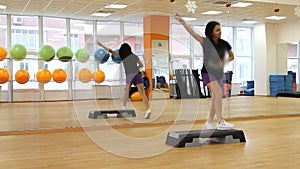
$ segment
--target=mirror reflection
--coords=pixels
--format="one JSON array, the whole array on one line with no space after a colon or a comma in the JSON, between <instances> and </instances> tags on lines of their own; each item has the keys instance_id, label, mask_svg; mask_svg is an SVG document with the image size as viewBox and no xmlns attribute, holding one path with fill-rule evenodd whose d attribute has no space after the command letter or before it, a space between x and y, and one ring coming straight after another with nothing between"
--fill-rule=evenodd
<instances>
[{"instance_id":1,"label":"mirror reflection","mask_svg":"<svg viewBox=\"0 0 300 169\"><path fill-rule=\"evenodd\" d=\"M170 31L169 40L152 40L152 75L147 78L152 84L152 97L150 101L153 107L153 118L147 121L144 117L143 103L129 98L128 107L136 110L136 118L88 119L89 110L100 110L121 109L125 82L125 77L123 65L110 56L104 61L95 53L98 49L95 43L95 37L100 38L106 45L115 50L124 42L129 43L133 51L146 66L148 62L144 59L144 24L141 20L131 21L109 20L85 18L75 18L69 19L62 17L39 16L4 13L0 14L0 71L1 130L13 130L45 128L58 128L103 125L115 125L141 123L151 123L175 121L190 121L206 119L210 106L210 92L203 84L201 73L203 62L203 50L200 44L177 22L173 18L173 10L166 12L170 17ZM179 11L184 15L198 20L186 22L201 36L205 37L205 24L212 19L221 22L222 38L230 43L235 55L235 60L226 66L224 72L224 90L223 109L225 118L251 117L298 114L300 110L297 104L298 100L300 63L300 34L298 29L300 25L299 19L293 12L297 5L287 4L276 4L276 8L280 8L281 15L286 15L287 19L279 20L271 20L264 18L270 14L279 14L274 12L275 5L271 3L256 2L251 6L242 9L248 9L250 13L240 12L242 8L230 8L220 7L221 15L203 15L199 13L193 14L183 11ZM69 59L65 60L64 55L40 57L39 53L42 45L51 45L55 50L55 54L62 47L68 46ZM26 58L12 57L10 50L17 44L22 44L26 49ZM41 69L47 69L51 74L51 80L46 83L46 75L42 81L37 75ZM93 74L99 68L103 73L104 81L97 83ZM76 53L81 47L86 49L88 55L77 57ZM58 69L64 74L53 79L53 72ZM243 21L251 21L258 18L257 23L241 23L240 16L244 17ZM78 77L82 69L86 70L88 76ZM258 13L254 18L248 18L251 13ZM21 69L26 71L25 75L18 73ZM182 89L179 97L178 88ZM276 97L279 92L284 94ZM26 81L20 81L24 76Z\"/></svg>"}]
</instances>

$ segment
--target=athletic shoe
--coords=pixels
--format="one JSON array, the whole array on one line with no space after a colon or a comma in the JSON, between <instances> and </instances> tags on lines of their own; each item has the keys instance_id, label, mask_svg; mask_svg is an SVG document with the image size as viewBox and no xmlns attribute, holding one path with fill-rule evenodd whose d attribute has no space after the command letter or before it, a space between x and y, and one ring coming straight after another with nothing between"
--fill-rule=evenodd
<instances>
[{"instance_id":1,"label":"athletic shoe","mask_svg":"<svg viewBox=\"0 0 300 169\"><path fill-rule=\"evenodd\" d=\"M149 108L146 112L145 119L149 119L151 115L151 110Z\"/></svg>"},{"instance_id":2,"label":"athletic shoe","mask_svg":"<svg viewBox=\"0 0 300 169\"><path fill-rule=\"evenodd\" d=\"M215 129L215 128L212 122L208 122L208 120L205 124L205 128L208 129Z\"/></svg>"},{"instance_id":3,"label":"athletic shoe","mask_svg":"<svg viewBox=\"0 0 300 169\"><path fill-rule=\"evenodd\" d=\"M127 108L128 107L124 106L123 105L122 110L127 110Z\"/></svg>"},{"instance_id":4,"label":"athletic shoe","mask_svg":"<svg viewBox=\"0 0 300 169\"><path fill-rule=\"evenodd\" d=\"M217 128L219 130L228 130L233 129L234 125L227 122L223 119L218 123Z\"/></svg>"}]
</instances>

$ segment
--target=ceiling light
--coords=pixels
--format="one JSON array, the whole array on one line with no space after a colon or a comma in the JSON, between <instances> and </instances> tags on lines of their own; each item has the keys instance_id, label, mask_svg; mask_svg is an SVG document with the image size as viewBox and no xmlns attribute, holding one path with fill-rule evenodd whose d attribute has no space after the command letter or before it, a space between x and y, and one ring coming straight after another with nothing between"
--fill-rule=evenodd
<instances>
[{"instance_id":1,"label":"ceiling light","mask_svg":"<svg viewBox=\"0 0 300 169\"><path fill-rule=\"evenodd\" d=\"M204 12L201 14L208 15L214 15L222 13L221 11L206 11L208 12Z\"/></svg>"},{"instance_id":2,"label":"ceiling light","mask_svg":"<svg viewBox=\"0 0 300 169\"><path fill-rule=\"evenodd\" d=\"M7 6L2 5L0 5L0 9L4 9L5 11L6 7Z\"/></svg>"},{"instance_id":3,"label":"ceiling light","mask_svg":"<svg viewBox=\"0 0 300 169\"><path fill-rule=\"evenodd\" d=\"M245 7L253 5L252 3L251 3L240 2L236 3L230 6L235 7Z\"/></svg>"},{"instance_id":4,"label":"ceiling light","mask_svg":"<svg viewBox=\"0 0 300 169\"><path fill-rule=\"evenodd\" d=\"M123 9L127 7L127 5L117 4L111 4L104 7L106 8L110 8L119 9Z\"/></svg>"},{"instance_id":5,"label":"ceiling light","mask_svg":"<svg viewBox=\"0 0 300 169\"><path fill-rule=\"evenodd\" d=\"M197 18L183 17L181 18L184 20L189 21L193 21L197 20Z\"/></svg>"},{"instance_id":6,"label":"ceiling light","mask_svg":"<svg viewBox=\"0 0 300 169\"><path fill-rule=\"evenodd\" d=\"M93 13L92 16L105 17L111 15L111 13L99 12L95 12L97 13Z\"/></svg>"},{"instance_id":7,"label":"ceiling light","mask_svg":"<svg viewBox=\"0 0 300 169\"><path fill-rule=\"evenodd\" d=\"M265 19L275 20L279 21L278 20L286 19L288 17L282 16L267 16L269 17L265 17Z\"/></svg>"},{"instance_id":8,"label":"ceiling light","mask_svg":"<svg viewBox=\"0 0 300 169\"><path fill-rule=\"evenodd\" d=\"M244 24L255 24L259 22L252 20L251 20L246 20L241 22Z\"/></svg>"}]
</instances>

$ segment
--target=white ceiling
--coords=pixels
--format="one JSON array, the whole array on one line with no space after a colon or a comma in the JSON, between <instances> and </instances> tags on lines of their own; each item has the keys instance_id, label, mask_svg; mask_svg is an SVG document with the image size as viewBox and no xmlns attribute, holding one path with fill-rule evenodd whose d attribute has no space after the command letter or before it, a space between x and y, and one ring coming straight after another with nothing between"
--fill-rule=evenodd
<instances>
[{"instance_id":1,"label":"white ceiling","mask_svg":"<svg viewBox=\"0 0 300 169\"><path fill-rule=\"evenodd\" d=\"M190 0L192 1L196 1L198 7L195 13L188 13L185 6L188 0L176 0L172 3L168 0L0 0L0 5L6 5L8 9L0 11L0 13L18 15L37 15L58 17L80 19L112 21L142 22L143 17L147 15L169 15L173 16L176 12L184 16L195 17L199 20L190 23L197 24L204 24L210 20L217 20L224 25L242 25L241 22L244 19L252 19L262 23L271 21L265 19L266 16L275 15L283 15L288 17L287 19L280 21L274 21L280 23L295 21L300 21L300 19L294 13L294 8L298 5L300 5L300 0L250 0L254 3L252 6L241 8L232 7L228 8L224 6L228 0ZM112 3L119 4L125 4L129 6L124 9L105 9L104 7ZM97 17L91 16L91 14L98 11L108 11L112 12L112 15L107 17ZM222 14L205 16L200 13L208 10L215 10L222 11ZM280 12L275 13L274 8L279 8ZM238 1L231 1L231 3L242 2L246 1L236 0ZM171 22L176 22L173 18Z\"/></svg>"}]
</instances>

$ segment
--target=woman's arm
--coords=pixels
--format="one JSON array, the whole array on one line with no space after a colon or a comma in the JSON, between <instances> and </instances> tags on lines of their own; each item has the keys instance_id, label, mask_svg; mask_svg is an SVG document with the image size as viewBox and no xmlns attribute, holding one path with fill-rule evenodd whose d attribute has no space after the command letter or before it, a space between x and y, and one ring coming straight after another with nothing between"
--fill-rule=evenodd
<instances>
[{"instance_id":1,"label":"woman's arm","mask_svg":"<svg viewBox=\"0 0 300 169\"><path fill-rule=\"evenodd\" d=\"M138 67L139 69L144 67L142 62L140 61L142 60L138 60Z\"/></svg>"},{"instance_id":2,"label":"woman's arm","mask_svg":"<svg viewBox=\"0 0 300 169\"><path fill-rule=\"evenodd\" d=\"M176 13L175 18L178 22L179 20L179 24L180 22L184 27L191 35L192 36L199 42L203 45L204 41L202 37L191 28L182 18L178 13Z\"/></svg>"},{"instance_id":3,"label":"woman's arm","mask_svg":"<svg viewBox=\"0 0 300 169\"><path fill-rule=\"evenodd\" d=\"M98 46L101 46L102 47L107 51L111 53L116 56L120 57L118 52L116 52L102 44L101 42L97 40L97 42L96 42Z\"/></svg>"},{"instance_id":4,"label":"woman's arm","mask_svg":"<svg viewBox=\"0 0 300 169\"><path fill-rule=\"evenodd\" d=\"M229 56L225 61L224 65L232 61L233 59L234 61L234 54L232 50L229 50L228 53Z\"/></svg>"}]
</instances>

